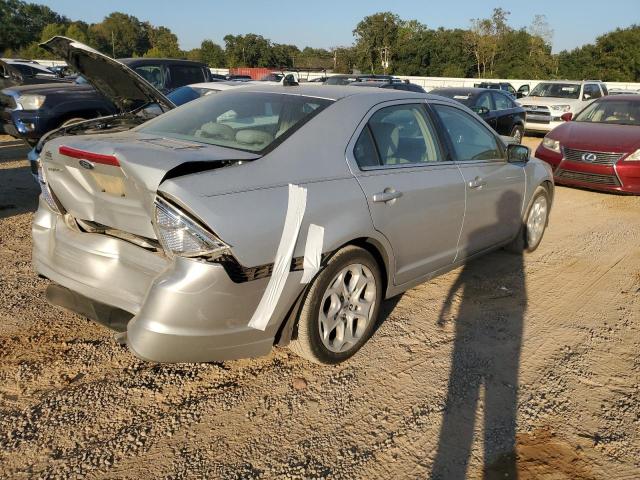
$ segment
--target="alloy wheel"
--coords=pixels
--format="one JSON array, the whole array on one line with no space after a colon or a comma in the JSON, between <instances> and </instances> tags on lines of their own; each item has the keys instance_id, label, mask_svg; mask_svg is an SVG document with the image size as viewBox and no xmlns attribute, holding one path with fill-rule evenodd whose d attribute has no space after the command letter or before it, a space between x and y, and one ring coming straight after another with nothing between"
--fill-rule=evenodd
<instances>
[{"instance_id":1,"label":"alloy wheel","mask_svg":"<svg viewBox=\"0 0 640 480\"><path fill-rule=\"evenodd\" d=\"M331 281L323 296L320 306L318 326L321 340L326 348L332 352L339 353L347 351L355 346L366 331L369 324L372 320L376 298L376 278L368 267L358 263L347 266L338 272Z\"/></svg>"},{"instance_id":2,"label":"alloy wheel","mask_svg":"<svg viewBox=\"0 0 640 480\"><path fill-rule=\"evenodd\" d=\"M539 195L535 200L529 212L526 225L527 225L527 244L530 246L536 246L540 240L544 232L546 226L548 210L548 202L545 195Z\"/></svg>"}]
</instances>

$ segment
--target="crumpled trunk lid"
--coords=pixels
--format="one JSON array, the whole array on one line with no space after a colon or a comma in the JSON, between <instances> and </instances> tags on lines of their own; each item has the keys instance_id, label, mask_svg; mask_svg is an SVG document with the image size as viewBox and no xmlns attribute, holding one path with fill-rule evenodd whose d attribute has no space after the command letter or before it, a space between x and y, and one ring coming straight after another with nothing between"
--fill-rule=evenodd
<instances>
[{"instance_id":1,"label":"crumpled trunk lid","mask_svg":"<svg viewBox=\"0 0 640 480\"><path fill-rule=\"evenodd\" d=\"M65 210L77 219L86 220L147 238L156 238L152 224L154 199L159 185L167 175L179 176L193 172L223 167L234 163L256 159L257 155L232 149L132 132L126 132L121 134L60 137L46 143L41 156L45 178L50 188Z\"/></svg>"}]
</instances>

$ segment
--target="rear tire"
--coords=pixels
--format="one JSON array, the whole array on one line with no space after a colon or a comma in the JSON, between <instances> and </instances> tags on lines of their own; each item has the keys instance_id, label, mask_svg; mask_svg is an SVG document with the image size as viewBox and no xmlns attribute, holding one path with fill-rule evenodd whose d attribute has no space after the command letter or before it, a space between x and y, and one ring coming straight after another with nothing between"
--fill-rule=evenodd
<instances>
[{"instance_id":1,"label":"rear tire","mask_svg":"<svg viewBox=\"0 0 640 480\"><path fill-rule=\"evenodd\" d=\"M324 269L316 277L305 295L298 318L296 338L290 342L289 347L296 354L312 362L322 364L336 364L346 360L355 354L370 337L375 327L383 294L380 268L372 255L364 249L353 246L347 246L335 254Z\"/></svg>"},{"instance_id":2,"label":"rear tire","mask_svg":"<svg viewBox=\"0 0 640 480\"><path fill-rule=\"evenodd\" d=\"M549 193L544 187L538 186L533 195L532 200L523 221L517 236L512 242L505 247L507 251L521 255L523 251L529 253L535 251L538 247L544 235L547 226L550 206Z\"/></svg>"}]
</instances>

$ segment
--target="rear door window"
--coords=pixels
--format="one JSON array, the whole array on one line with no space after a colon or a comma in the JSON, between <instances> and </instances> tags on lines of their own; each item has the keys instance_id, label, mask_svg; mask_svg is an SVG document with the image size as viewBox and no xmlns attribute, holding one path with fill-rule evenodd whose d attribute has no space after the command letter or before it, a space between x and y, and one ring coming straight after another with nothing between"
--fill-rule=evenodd
<instances>
[{"instance_id":1,"label":"rear door window","mask_svg":"<svg viewBox=\"0 0 640 480\"><path fill-rule=\"evenodd\" d=\"M476 102L475 106L478 107L485 107L490 111L495 109L492 102L489 92L484 92L486 93L481 94Z\"/></svg>"},{"instance_id":2,"label":"rear door window","mask_svg":"<svg viewBox=\"0 0 640 480\"><path fill-rule=\"evenodd\" d=\"M186 85L203 82L206 80L202 68L197 66L183 65L170 65L168 68L170 73L171 83L171 88L175 88Z\"/></svg>"},{"instance_id":3,"label":"rear door window","mask_svg":"<svg viewBox=\"0 0 640 480\"><path fill-rule=\"evenodd\" d=\"M442 157L435 130L422 105L418 104L406 104L382 108L372 115L368 123L380 160L380 164L384 166L428 163L440 161Z\"/></svg>"},{"instance_id":4,"label":"rear door window","mask_svg":"<svg viewBox=\"0 0 640 480\"><path fill-rule=\"evenodd\" d=\"M513 108L513 103L503 94L495 92L491 92L495 103L495 110L505 110Z\"/></svg>"}]
</instances>

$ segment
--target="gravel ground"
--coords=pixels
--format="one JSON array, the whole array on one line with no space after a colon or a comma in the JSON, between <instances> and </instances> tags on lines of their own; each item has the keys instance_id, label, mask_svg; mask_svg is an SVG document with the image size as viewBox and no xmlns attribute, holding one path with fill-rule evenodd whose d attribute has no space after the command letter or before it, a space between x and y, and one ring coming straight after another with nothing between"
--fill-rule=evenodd
<instances>
[{"instance_id":1,"label":"gravel ground","mask_svg":"<svg viewBox=\"0 0 640 480\"><path fill-rule=\"evenodd\" d=\"M498 251L385 303L385 319L364 349L348 363L332 368L308 364L283 349L276 349L266 358L200 365L159 365L142 362L114 342L111 332L78 316L46 304L43 293L48 281L38 278L31 269L30 225L37 191L27 168L25 148L0 136L0 478L337 478L455 478L468 467L469 478L513 478L529 479L638 479L640 462L640 199L558 187L549 229L538 251L523 258Z\"/></svg>"}]
</instances>

